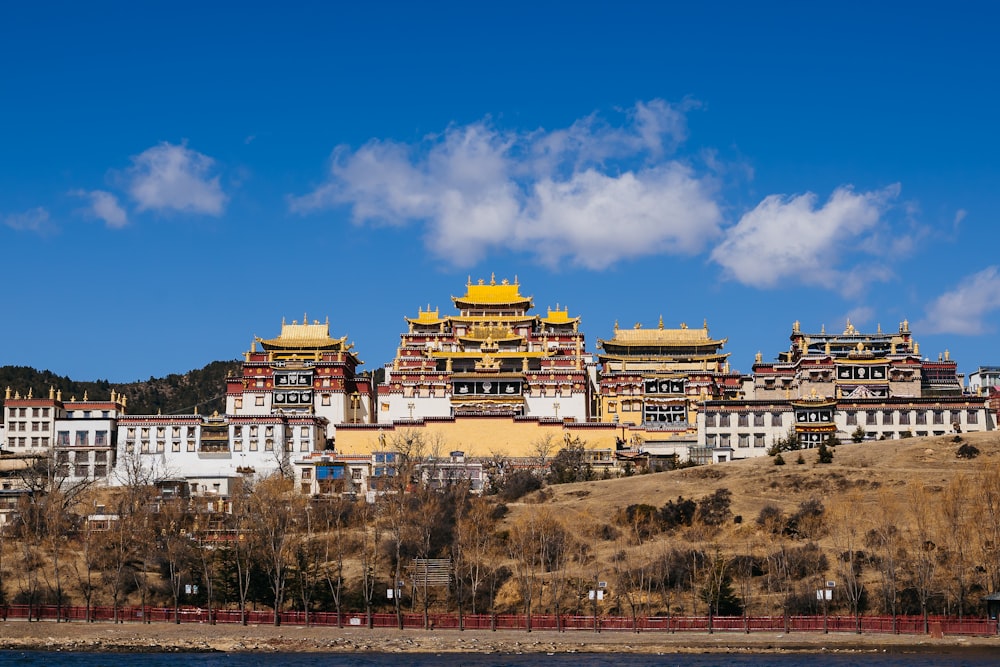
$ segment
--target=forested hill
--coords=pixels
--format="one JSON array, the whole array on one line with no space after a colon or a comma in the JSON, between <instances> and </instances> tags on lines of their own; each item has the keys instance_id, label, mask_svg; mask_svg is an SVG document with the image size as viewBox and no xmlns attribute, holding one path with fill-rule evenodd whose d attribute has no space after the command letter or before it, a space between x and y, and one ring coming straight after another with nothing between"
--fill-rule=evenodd
<instances>
[{"instance_id":1,"label":"forested hill","mask_svg":"<svg viewBox=\"0 0 1000 667\"><path fill-rule=\"evenodd\" d=\"M151 378L146 381L127 383L111 383L105 380L90 381L75 381L70 378L57 375L47 370L40 371L30 367L18 366L0 366L0 404L5 396L4 388L8 387L24 396L30 388L36 397L48 397L50 386L62 391L63 400L70 400L73 396L82 401L85 391L90 400L109 400L111 390L124 394L127 399L127 414L162 414L191 413L197 408L200 414L209 414L217 410L222 414L225 410L225 379L229 373L237 374L241 373L241 361L214 361L204 367L181 374L171 374L161 378Z\"/></svg>"}]
</instances>

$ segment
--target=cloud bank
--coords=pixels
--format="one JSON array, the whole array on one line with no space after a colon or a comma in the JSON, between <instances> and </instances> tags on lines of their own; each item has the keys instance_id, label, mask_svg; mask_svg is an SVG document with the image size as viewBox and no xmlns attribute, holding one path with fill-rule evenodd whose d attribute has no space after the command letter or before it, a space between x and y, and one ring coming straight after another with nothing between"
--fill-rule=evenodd
<instances>
[{"instance_id":1,"label":"cloud bank","mask_svg":"<svg viewBox=\"0 0 1000 667\"><path fill-rule=\"evenodd\" d=\"M127 171L127 189L130 196L135 202L138 211L174 211L218 216L222 214L228 198L221 189L219 177L210 175L215 163L212 158L186 147L163 142L146 150L132 159L132 165Z\"/></svg>"},{"instance_id":2,"label":"cloud bank","mask_svg":"<svg viewBox=\"0 0 1000 667\"><path fill-rule=\"evenodd\" d=\"M741 217L738 223L726 230L724 239L712 250L711 259L723 267L727 277L756 288L775 288L790 281L854 294L868 281L888 279L888 270L863 263L852 264L867 255L884 254L888 249L905 247L905 243L897 241L887 245L879 240L879 228L885 214L901 190L897 184L879 191L856 193L849 187L838 188L823 205L819 206L817 195L809 193L793 196L771 195Z\"/></svg>"},{"instance_id":3,"label":"cloud bank","mask_svg":"<svg viewBox=\"0 0 1000 667\"><path fill-rule=\"evenodd\" d=\"M967 335L978 335L991 332L992 328L985 321L989 315L1000 309L1000 269L995 265L974 274L967 276L952 290L940 295L927 306L925 319L916 326L928 333L943 333Z\"/></svg>"},{"instance_id":4,"label":"cloud bank","mask_svg":"<svg viewBox=\"0 0 1000 667\"><path fill-rule=\"evenodd\" d=\"M565 262L592 269L603 269L618 261L656 254L696 254L720 234L722 214L714 198L716 186L712 178L670 155L686 137L684 109L657 100L639 104L623 113L617 126L595 115L580 119L567 128L520 133L499 131L487 120L463 126L453 126L414 145L374 139L355 151L341 145L334 152L328 179L310 193L289 200L293 211L306 212L337 206L349 206L354 222L396 225L423 223L426 246L437 256L458 266L471 265L492 251L527 252L549 267Z\"/></svg>"},{"instance_id":5,"label":"cloud bank","mask_svg":"<svg viewBox=\"0 0 1000 667\"><path fill-rule=\"evenodd\" d=\"M115 229L122 228L128 224L128 219L126 211L120 204L117 196L109 192L100 190L88 191L79 190L71 193L89 200L89 205L85 212L88 217L103 220L108 227Z\"/></svg>"},{"instance_id":6,"label":"cloud bank","mask_svg":"<svg viewBox=\"0 0 1000 667\"><path fill-rule=\"evenodd\" d=\"M3 224L8 227L17 231L28 231L38 233L44 233L50 230L50 215L47 209L43 207L37 207L20 213L6 215L3 219Z\"/></svg>"}]
</instances>

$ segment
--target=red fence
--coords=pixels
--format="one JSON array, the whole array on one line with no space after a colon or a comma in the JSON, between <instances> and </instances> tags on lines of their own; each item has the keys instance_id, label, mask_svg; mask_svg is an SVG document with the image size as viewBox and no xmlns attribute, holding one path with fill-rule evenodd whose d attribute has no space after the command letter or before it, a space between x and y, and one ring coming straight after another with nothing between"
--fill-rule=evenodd
<instances>
[{"instance_id":1,"label":"red fence","mask_svg":"<svg viewBox=\"0 0 1000 667\"><path fill-rule=\"evenodd\" d=\"M709 632L710 618L703 616L668 617L664 616L640 617L599 616L596 620L596 629L601 631L670 632ZM119 607L116 614L112 607L101 606L90 608L89 619L94 622L110 622L116 619L122 623L175 622L174 609L161 607ZM88 621L88 610L84 607L31 606L23 605L0 606L0 619ZM928 631L948 635L994 635L998 633L998 621L984 618L964 618L932 616L928 621ZM786 630L786 619L781 616L715 617L711 619L711 632L782 632ZM862 616L860 620L861 632L871 634L925 634L924 619L919 616ZM787 631L792 632L856 632L856 619L851 616L792 616L787 618ZM517 614L492 615L482 614L467 614L461 619L463 629L528 630L526 616ZM530 628L536 630L595 631L594 616L570 615L532 615ZM180 623L207 623L240 624L242 620L239 610L213 610L211 618L207 609L184 607L178 613ZM310 612L307 619L305 612L287 612L280 613L281 625L337 626L337 614L330 612ZM404 613L400 620L394 613L376 613L371 616L371 627L396 628L401 620L403 629L420 629L425 627L424 616L418 613ZM460 619L456 614L430 614L426 624L432 629L459 629ZM348 627L367 627L370 621L364 613L346 612L340 615L339 624ZM269 611L247 611L247 624L273 624L273 613Z\"/></svg>"}]
</instances>

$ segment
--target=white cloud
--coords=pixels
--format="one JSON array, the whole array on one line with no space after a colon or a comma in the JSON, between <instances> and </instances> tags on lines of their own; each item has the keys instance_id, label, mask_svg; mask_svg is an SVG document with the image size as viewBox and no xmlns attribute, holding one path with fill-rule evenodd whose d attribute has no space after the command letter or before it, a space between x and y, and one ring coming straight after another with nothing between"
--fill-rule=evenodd
<instances>
[{"instance_id":1,"label":"white cloud","mask_svg":"<svg viewBox=\"0 0 1000 667\"><path fill-rule=\"evenodd\" d=\"M914 327L929 333L943 333L969 335L978 335L992 331L984 320L990 314L1000 309L1000 269L995 265L964 278L956 288L937 297L927 308L924 320Z\"/></svg>"},{"instance_id":2,"label":"white cloud","mask_svg":"<svg viewBox=\"0 0 1000 667\"><path fill-rule=\"evenodd\" d=\"M625 111L621 124L615 127L595 115L576 121L569 128L518 133L500 131L486 121L450 128L415 145L374 140L354 151L342 146L334 151L329 179L307 195L290 198L291 209L301 212L342 205L350 206L354 222L399 225L423 221L427 245L439 256L458 265L470 265L494 249L533 253L541 262L552 265L565 261L599 270L619 260L654 254L695 254L720 233L721 213L713 198L715 183L681 161L664 158L687 134L683 111L657 99Z\"/></svg>"},{"instance_id":3,"label":"white cloud","mask_svg":"<svg viewBox=\"0 0 1000 667\"><path fill-rule=\"evenodd\" d=\"M967 216L967 210L959 208L956 212L954 216L953 223L954 228L957 230L960 225L964 220Z\"/></svg>"},{"instance_id":4,"label":"white cloud","mask_svg":"<svg viewBox=\"0 0 1000 667\"><path fill-rule=\"evenodd\" d=\"M48 211L42 207L37 207L20 213L14 214L10 214L3 218L3 222L6 226L18 231L29 231L39 233L44 233L50 230L50 216Z\"/></svg>"},{"instance_id":5,"label":"white cloud","mask_svg":"<svg viewBox=\"0 0 1000 667\"><path fill-rule=\"evenodd\" d=\"M128 180L127 187L129 194L136 203L138 210L172 210L190 213L199 213L217 216L221 214L227 199L220 186L218 176L209 177L215 162L212 158L181 145L175 145L164 142L132 158L133 165L127 170Z\"/></svg>"},{"instance_id":6,"label":"white cloud","mask_svg":"<svg viewBox=\"0 0 1000 667\"><path fill-rule=\"evenodd\" d=\"M72 194L89 199L89 207L85 212L87 216L102 220L111 228L121 228L129 224L126 212L115 195L109 192L98 190L90 191L76 190Z\"/></svg>"},{"instance_id":7,"label":"white cloud","mask_svg":"<svg viewBox=\"0 0 1000 667\"><path fill-rule=\"evenodd\" d=\"M897 240L893 245L871 242L878 234L880 224L891 203L899 194L900 186L894 185L879 191L856 194L850 187L839 187L823 206L818 206L816 194L810 193L794 196L771 195L742 217L738 223L726 231L724 240L712 251L711 258L725 268L728 276L742 283L759 288L776 287L791 279L801 283L833 289L852 295L868 282L886 280L891 273L886 268L864 264L867 258L857 255L885 252L890 248L900 249L906 247Z\"/></svg>"}]
</instances>

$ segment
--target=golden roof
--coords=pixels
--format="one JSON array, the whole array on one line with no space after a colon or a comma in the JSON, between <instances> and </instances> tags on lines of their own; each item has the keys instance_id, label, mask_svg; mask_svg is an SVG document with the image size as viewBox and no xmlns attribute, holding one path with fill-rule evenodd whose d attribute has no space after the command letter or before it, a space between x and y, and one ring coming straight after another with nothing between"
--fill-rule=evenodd
<instances>
[{"instance_id":1,"label":"golden roof","mask_svg":"<svg viewBox=\"0 0 1000 667\"><path fill-rule=\"evenodd\" d=\"M519 290L519 284L516 277L512 285L506 278L498 285L493 275L488 285L481 279L477 284L473 284L470 278L467 283L465 296L451 298L456 302L464 302L488 305L493 304L524 303L530 303L531 297L520 295Z\"/></svg>"},{"instance_id":2,"label":"golden roof","mask_svg":"<svg viewBox=\"0 0 1000 667\"><path fill-rule=\"evenodd\" d=\"M633 329L620 329L616 326L613 339L600 342L621 345L697 345L701 346L708 345L722 346L729 339L711 339L707 324L701 328L692 329L683 324L677 329L668 329L663 327L661 318L659 327L655 329L643 329L639 323Z\"/></svg>"},{"instance_id":3,"label":"golden roof","mask_svg":"<svg viewBox=\"0 0 1000 667\"><path fill-rule=\"evenodd\" d=\"M540 320L543 322L553 324L570 324L579 321L580 317L570 317L568 314L568 307L561 310L557 306L555 311L550 308L547 309L547 315Z\"/></svg>"},{"instance_id":4,"label":"golden roof","mask_svg":"<svg viewBox=\"0 0 1000 667\"><path fill-rule=\"evenodd\" d=\"M434 325L444 321L440 316L440 312L437 308L432 311L429 304L426 311L421 308L418 308L418 316L415 318L406 318L407 321L415 324Z\"/></svg>"},{"instance_id":5,"label":"golden roof","mask_svg":"<svg viewBox=\"0 0 1000 667\"><path fill-rule=\"evenodd\" d=\"M293 320L292 324L287 324L283 318L281 332L278 337L270 339L255 338L265 349L272 348L293 348L297 349L316 348L343 347L346 337L334 340L329 334L329 320L321 324L317 319L310 324L304 315L303 323L299 324Z\"/></svg>"}]
</instances>

